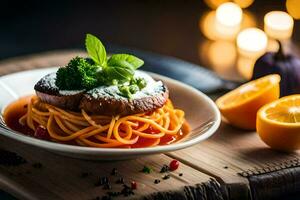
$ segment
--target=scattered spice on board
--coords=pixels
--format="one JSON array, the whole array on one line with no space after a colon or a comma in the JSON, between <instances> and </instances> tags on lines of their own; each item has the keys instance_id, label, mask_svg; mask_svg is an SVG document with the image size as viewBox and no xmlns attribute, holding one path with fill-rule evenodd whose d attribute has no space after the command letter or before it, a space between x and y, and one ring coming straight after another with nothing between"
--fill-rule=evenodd
<instances>
[{"instance_id":1,"label":"scattered spice on board","mask_svg":"<svg viewBox=\"0 0 300 200\"><path fill-rule=\"evenodd\" d=\"M174 159L174 160L171 161L169 165L170 170L173 171L177 170L179 166L180 162L179 164L179 161Z\"/></svg>"},{"instance_id":2,"label":"scattered spice on board","mask_svg":"<svg viewBox=\"0 0 300 200\"><path fill-rule=\"evenodd\" d=\"M134 193L131 187L128 186L124 184L123 187L122 191L121 192L122 195L126 197L132 195L134 195Z\"/></svg>"},{"instance_id":3,"label":"scattered spice on board","mask_svg":"<svg viewBox=\"0 0 300 200\"><path fill-rule=\"evenodd\" d=\"M141 171L141 172L149 174L153 171L152 170L150 167L146 166L144 166L142 170Z\"/></svg>"},{"instance_id":4,"label":"scattered spice on board","mask_svg":"<svg viewBox=\"0 0 300 200\"><path fill-rule=\"evenodd\" d=\"M159 184L160 182L160 180L159 179L155 179L154 182L155 184Z\"/></svg>"},{"instance_id":5,"label":"scattered spice on board","mask_svg":"<svg viewBox=\"0 0 300 200\"><path fill-rule=\"evenodd\" d=\"M165 173L170 171L170 169L168 165L164 164L161 169L160 172L161 173Z\"/></svg>"},{"instance_id":6,"label":"scattered spice on board","mask_svg":"<svg viewBox=\"0 0 300 200\"><path fill-rule=\"evenodd\" d=\"M179 173L179 176L183 176L183 173Z\"/></svg>"},{"instance_id":7,"label":"scattered spice on board","mask_svg":"<svg viewBox=\"0 0 300 200\"><path fill-rule=\"evenodd\" d=\"M134 181L132 181L131 184L131 188L132 190L136 190L137 188L137 183Z\"/></svg>"},{"instance_id":8,"label":"scattered spice on board","mask_svg":"<svg viewBox=\"0 0 300 200\"><path fill-rule=\"evenodd\" d=\"M17 166L23 164L27 162L24 158L13 152L12 152L5 150L0 150L0 165L9 166Z\"/></svg>"},{"instance_id":9,"label":"scattered spice on board","mask_svg":"<svg viewBox=\"0 0 300 200\"><path fill-rule=\"evenodd\" d=\"M161 178L165 180L166 180L170 178L170 175L168 173L167 175L165 175Z\"/></svg>"},{"instance_id":10,"label":"scattered spice on board","mask_svg":"<svg viewBox=\"0 0 300 200\"><path fill-rule=\"evenodd\" d=\"M107 192L108 197L112 198L110 197L116 197L122 194L120 193L122 192L111 191L113 192ZM105 196L104 195L104 197L105 197Z\"/></svg>"}]
</instances>

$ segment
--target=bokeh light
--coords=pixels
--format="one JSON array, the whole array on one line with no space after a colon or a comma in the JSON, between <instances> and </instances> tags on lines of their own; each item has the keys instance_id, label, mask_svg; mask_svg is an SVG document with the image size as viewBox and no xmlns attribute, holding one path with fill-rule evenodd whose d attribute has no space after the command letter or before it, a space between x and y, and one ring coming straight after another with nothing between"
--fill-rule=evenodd
<instances>
[{"instance_id":1,"label":"bokeh light","mask_svg":"<svg viewBox=\"0 0 300 200\"><path fill-rule=\"evenodd\" d=\"M246 8L250 6L254 1L255 0L233 0L233 2L235 2L237 4L242 8Z\"/></svg>"},{"instance_id":2,"label":"bokeh light","mask_svg":"<svg viewBox=\"0 0 300 200\"><path fill-rule=\"evenodd\" d=\"M200 30L205 37L211 40L234 40L240 30L245 28L250 27L256 26L255 17L249 12L244 12L243 14L243 18L242 22L240 26L232 27L223 26L216 21L216 11L209 11L202 16L199 21L199 26Z\"/></svg>"},{"instance_id":3,"label":"bokeh light","mask_svg":"<svg viewBox=\"0 0 300 200\"><path fill-rule=\"evenodd\" d=\"M298 0L287 0L286 3L286 7L288 12L292 17L296 19L300 19L300 1Z\"/></svg>"},{"instance_id":4,"label":"bokeh light","mask_svg":"<svg viewBox=\"0 0 300 200\"><path fill-rule=\"evenodd\" d=\"M265 53L267 46L268 40L266 34L261 30L257 28L247 28L239 33L237 39L238 52L242 55L246 57L253 58L258 57L264 53Z\"/></svg>"},{"instance_id":5,"label":"bokeh light","mask_svg":"<svg viewBox=\"0 0 300 200\"><path fill-rule=\"evenodd\" d=\"M200 59L205 62L204 64L211 66L211 67L216 73L222 77L227 79L231 79L235 77L233 73L234 73L235 69L235 64L237 57L237 53L235 45L236 44L232 41L220 40L216 41L207 41L199 45L199 47L198 51Z\"/></svg>"},{"instance_id":6,"label":"bokeh light","mask_svg":"<svg viewBox=\"0 0 300 200\"><path fill-rule=\"evenodd\" d=\"M239 26L242 20L242 9L236 4L231 2L227 2L219 6L216 11L216 19L218 23L225 26L232 27Z\"/></svg>"},{"instance_id":7,"label":"bokeh light","mask_svg":"<svg viewBox=\"0 0 300 200\"><path fill-rule=\"evenodd\" d=\"M229 0L204 0L204 1L210 8L215 9L222 4L231 1Z\"/></svg>"},{"instance_id":8,"label":"bokeh light","mask_svg":"<svg viewBox=\"0 0 300 200\"><path fill-rule=\"evenodd\" d=\"M201 31L205 37L211 40L234 40L239 30L239 27L235 28L229 28L225 26L219 24L216 20L216 11L211 11L209 12L204 14L202 18L199 21L199 26Z\"/></svg>"},{"instance_id":9,"label":"bokeh light","mask_svg":"<svg viewBox=\"0 0 300 200\"><path fill-rule=\"evenodd\" d=\"M245 57L243 56L239 56L237 62L237 69L239 73L244 79L249 80L251 79L253 73L253 69L255 64L256 59L252 58Z\"/></svg>"},{"instance_id":10,"label":"bokeh light","mask_svg":"<svg viewBox=\"0 0 300 200\"><path fill-rule=\"evenodd\" d=\"M199 22L199 26L202 33L205 37L211 40L215 40L219 38L218 35L215 24L215 16L216 12L214 11L209 11L211 12L204 13L204 15L200 18Z\"/></svg>"},{"instance_id":11,"label":"bokeh light","mask_svg":"<svg viewBox=\"0 0 300 200\"><path fill-rule=\"evenodd\" d=\"M277 41L274 39L269 38L268 40L267 51L268 52L277 52L279 48L279 46L278 41Z\"/></svg>"},{"instance_id":12,"label":"bokeh light","mask_svg":"<svg viewBox=\"0 0 300 200\"><path fill-rule=\"evenodd\" d=\"M281 11L272 11L268 13L267 13L264 18L264 29L268 36L269 36L276 39L287 39L291 37L293 30L294 23L293 19L288 13Z\"/></svg>"},{"instance_id":13,"label":"bokeh light","mask_svg":"<svg viewBox=\"0 0 300 200\"><path fill-rule=\"evenodd\" d=\"M255 15L250 11L244 10L243 13L243 18L241 24L241 30L245 29L246 28L255 27L257 26L256 19Z\"/></svg>"}]
</instances>

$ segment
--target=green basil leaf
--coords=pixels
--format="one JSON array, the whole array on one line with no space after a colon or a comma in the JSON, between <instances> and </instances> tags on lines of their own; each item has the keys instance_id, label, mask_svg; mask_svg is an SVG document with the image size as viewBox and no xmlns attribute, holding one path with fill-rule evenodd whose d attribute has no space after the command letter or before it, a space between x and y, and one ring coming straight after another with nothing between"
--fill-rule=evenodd
<instances>
[{"instance_id":1,"label":"green basil leaf","mask_svg":"<svg viewBox=\"0 0 300 200\"><path fill-rule=\"evenodd\" d=\"M132 55L126 54L113 54L108 60L108 65L115 66L119 66L133 69L134 70L140 67L144 64L144 61Z\"/></svg>"},{"instance_id":2,"label":"green basil leaf","mask_svg":"<svg viewBox=\"0 0 300 200\"><path fill-rule=\"evenodd\" d=\"M105 75L107 76L106 78L111 81L115 79L116 81L117 79L119 83L123 83L130 80L133 76L134 74L134 70L130 68L128 68L117 66L106 66L108 67L104 68Z\"/></svg>"},{"instance_id":3,"label":"green basil leaf","mask_svg":"<svg viewBox=\"0 0 300 200\"><path fill-rule=\"evenodd\" d=\"M106 66L106 58L107 60L106 52L105 48L99 39L91 34L87 34L86 37L85 43L88 54L94 61L97 64L101 66Z\"/></svg>"}]
</instances>

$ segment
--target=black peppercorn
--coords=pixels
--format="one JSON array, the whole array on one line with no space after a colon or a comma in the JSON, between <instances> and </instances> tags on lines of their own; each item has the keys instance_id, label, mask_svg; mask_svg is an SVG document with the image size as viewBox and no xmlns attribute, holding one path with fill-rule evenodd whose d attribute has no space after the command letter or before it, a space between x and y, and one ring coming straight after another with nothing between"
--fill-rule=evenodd
<instances>
[{"instance_id":1,"label":"black peppercorn","mask_svg":"<svg viewBox=\"0 0 300 200\"><path fill-rule=\"evenodd\" d=\"M170 170L169 166L165 164L164 164L161 169L160 172L161 173L169 172Z\"/></svg>"},{"instance_id":2,"label":"black peppercorn","mask_svg":"<svg viewBox=\"0 0 300 200\"><path fill-rule=\"evenodd\" d=\"M159 179L155 179L154 182L156 184L160 183L160 180Z\"/></svg>"},{"instance_id":3,"label":"black peppercorn","mask_svg":"<svg viewBox=\"0 0 300 200\"><path fill-rule=\"evenodd\" d=\"M164 176L163 175L162 179L166 180L170 178L170 175L168 174Z\"/></svg>"}]
</instances>

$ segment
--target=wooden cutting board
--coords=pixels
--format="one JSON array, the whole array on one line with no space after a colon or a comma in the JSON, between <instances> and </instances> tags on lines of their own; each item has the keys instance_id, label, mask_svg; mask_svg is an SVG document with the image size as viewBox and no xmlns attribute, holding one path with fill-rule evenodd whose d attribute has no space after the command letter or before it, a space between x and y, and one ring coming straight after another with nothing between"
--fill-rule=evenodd
<instances>
[{"instance_id":1,"label":"wooden cutting board","mask_svg":"<svg viewBox=\"0 0 300 200\"><path fill-rule=\"evenodd\" d=\"M0 188L20 198L31 199L91 199L105 195L107 191L93 185L100 176L108 176L112 183L113 189L120 190L120 185L114 183L116 178L110 175L112 168L116 167L127 182L134 180L138 182L138 188L133 196L125 197L131 199L160 199L165 198L192 199L271 199L287 197L296 199L300 198L300 152L288 153L282 153L271 150L260 140L255 132L243 132L223 123L215 135L208 140L187 149L170 153L166 155L160 155L150 156L135 160L114 162L96 162L72 159L50 153L0 136L0 147L17 153L25 158L28 162L17 167L0 166ZM35 68L65 65L69 59L77 55L82 55L82 51L58 51L10 59L0 62L0 74L2 75L18 71ZM162 175L158 172L161 166L171 161L174 157L182 162L180 169L172 174L170 179L162 180ZM150 174L144 174L139 172L144 165L149 165L154 168L154 172ZM38 170L31 165L39 161L44 166ZM92 173L84 178L80 176L86 172ZM160 184L154 184L155 179L161 179ZM178 175L183 172L183 176Z\"/></svg>"}]
</instances>

